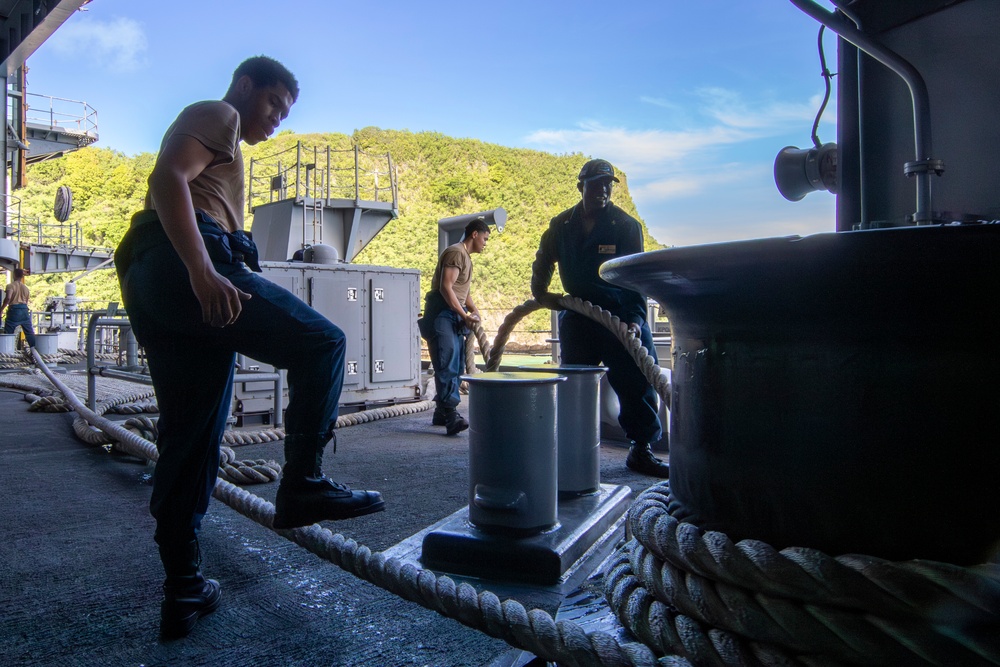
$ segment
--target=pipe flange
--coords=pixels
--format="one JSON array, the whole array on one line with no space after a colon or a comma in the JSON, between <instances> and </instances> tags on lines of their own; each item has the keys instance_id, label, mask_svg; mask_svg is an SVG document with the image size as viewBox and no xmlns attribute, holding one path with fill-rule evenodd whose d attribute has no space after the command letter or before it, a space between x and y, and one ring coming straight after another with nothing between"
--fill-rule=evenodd
<instances>
[{"instance_id":1,"label":"pipe flange","mask_svg":"<svg viewBox=\"0 0 1000 667\"><path fill-rule=\"evenodd\" d=\"M939 176L944 172L945 168L943 160L935 159L926 159L922 160L911 161L904 164L904 174L909 177L919 174L930 173Z\"/></svg>"}]
</instances>

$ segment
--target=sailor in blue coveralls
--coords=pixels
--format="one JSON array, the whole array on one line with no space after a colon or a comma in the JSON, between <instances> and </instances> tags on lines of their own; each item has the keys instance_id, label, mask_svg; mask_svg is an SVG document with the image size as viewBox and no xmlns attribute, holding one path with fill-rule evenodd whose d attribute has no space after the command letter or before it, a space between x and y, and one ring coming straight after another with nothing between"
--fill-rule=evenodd
<instances>
[{"instance_id":1,"label":"sailor in blue coveralls","mask_svg":"<svg viewBox=\"0 0 1000 667\"><path fill-rule=\"evenodd\" d=\"M218 476L220 443L230 410L236 353L288 370L289 402L286 412L285 463L275 503L273 528L286 529L381 511L385 505L379 492L354 490L325 478L321 470L322 450L333 435L344 374L346 338L338 327L286 290L260 277L256 246L243 229L244 173L240 142L255 144L267 139L286 117L298 94L298 85L292 73L275 60L260 55L243 62L236 70L224 99L196 103L184 109L167 131L151 175L145 209L136 214L114 256L123 298L136 339L144 347L159 407L159 458L154 473L150 509L156 521L156 539L166 576L161 614L161 636L170 640L190 634L199 617L218 608L220 584L201 575L197 536Z\"/></svg>"},{"instance_id":2,"label":"sailor in blue coveralls","mask_svg":"<svg viewBox=\"0 0 1000 667\"><path fill-rule=\"evenodd\" d=\"M552 303L553 294L548 291L556 263L564 287L570 295L588 301L610 312L628 325L629 331L639 338L656 361L656 354L648 324L645 297L635 291L614 286L599 277L599 267L608 260L644 251L642 231L639 222L611 203L612 183L619 182L611 163L595 158L584 165L577 179L582 201L552 219L547 230L543 233L532 269L531 292L543 304ZM562 311L559 316L559 340L563 364L607 365L608 379L620 402L619 422L632 444L625 464L641 474L665 478L669 476L669 466L652 455L650 444L662 436L656 393L620 341L601 324L572 311Z\"/></svg>"}]
</instances>

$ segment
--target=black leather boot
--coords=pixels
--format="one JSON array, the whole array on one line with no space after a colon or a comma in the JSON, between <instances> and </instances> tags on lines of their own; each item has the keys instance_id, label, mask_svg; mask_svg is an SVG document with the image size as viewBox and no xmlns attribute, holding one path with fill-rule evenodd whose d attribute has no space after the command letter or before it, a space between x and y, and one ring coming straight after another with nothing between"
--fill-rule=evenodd
<instances>
[{"instance_id":1,"label":"black leather boot","mask_svg":"<svg viewBox=\"0 0 1000 667\"><path fill-rule=\"evenodd\" d=\"M447 435L455 435L469 428L469 422L454 408L445 408L444 423Z\"/></svg>"},{"instance_id":2,"label":"black leather boot","mask_svg":"<svg viewBox=\"0 0 1000 667\"><path fill-rule=\"evenodd\" d=\"M432 421L432 425L437 426L445 426L446 424L447 409L437 405L433 414Z\"/></svg>"},{"instance_id":3,"label":"black leather boot","mask_svg":"<svg viewBox=\"0 0 1000 667\"><path fill-rule=\"evenodd\" d=\"M641 474L654 477L665 478L669 478L669 465L654 456L649 443L637 442L633 441L629 453L626 460L626 466L630 469Z\"/></svg>"},{"instance_id":4,"label":"black leather boot","mask_svg":"<svg viewBox=\"0 0 1000 667\"><path fill-rule=\"evenodd\" d=\"M338 520L356 517L385 510L385 502L378 491L352 491L348 486L337 483L323 476L321 469L323 449L327 439L321 435L290 435L285 437L285 455L286 461L276 498L273 528L278 529L288 529L311 525L324 520Z\"/></svg>"},{"instance_id":5,"label":"black leather boot","mask_svg":"<svg viewBox=\"0 0 1000 667\"><path fill-rule=\"evenodd\" d=\"M205 578L200 571L200 554L197 539L185 542L176 543L166 542L160 545L160 556L167 576L163 586L164 598L161 605L161 638L167 640L183 638L190 634L199 618L218 609L221 597L221 587L217 581Z\"/></svg>"}]
</instances>

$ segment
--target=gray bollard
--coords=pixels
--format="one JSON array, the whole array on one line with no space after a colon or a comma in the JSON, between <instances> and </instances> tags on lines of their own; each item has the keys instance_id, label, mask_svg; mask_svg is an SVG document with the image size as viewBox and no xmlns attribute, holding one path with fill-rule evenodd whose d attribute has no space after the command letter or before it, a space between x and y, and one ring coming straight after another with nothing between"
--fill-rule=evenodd
<instances>
[{"instance_id":1,"label":"gray bollard","mask_svg":"<svg viewBox=\"0 0 1000 667\"><path fill-rule=\"evenodd\" d=\"M5 354L12 354L16 352L16 334L0 334L0 353Z\"/></svg>"},{"instance_id":2,"label":"gray bollard","mask_svg":"<svg viewBox=\"0 0 1000 667\"><path fill-rule=\"evenodd\" d=\"M58 353L58 333L37 333L35 336L35 349L42 355L50 355Z\"/></svg>"},{"instance_id":3,"label":"gray bollard","mask_svg":"<svg viewBox=\"0 0 1000 667\"><path fill-rule=\"evenodd\" d=\"M469 383L470 452L469 457L469 521L482 530L525 536L539 533L557 524L557 441L556 430L557 410L556 385L566 379L555 374L531 373L489 372L461 377Z\"/></svg>"},{"instance_id":4,"label":"gray bollard","mask_svg":"<svg viewBox=\"0 0 1000 667\"><path fill-rule=\"evenodd\" d=\"M600 489L600 385L607 368L596 366L567 364L556 367L538 366L519 366L520 371L537 373L541 372L556 373L566 377L566 381L558 385L557 394L558 415L557 440L558 462L558 492L560 497L568 498L595 493Z\"/></svg>"}]
</instances>

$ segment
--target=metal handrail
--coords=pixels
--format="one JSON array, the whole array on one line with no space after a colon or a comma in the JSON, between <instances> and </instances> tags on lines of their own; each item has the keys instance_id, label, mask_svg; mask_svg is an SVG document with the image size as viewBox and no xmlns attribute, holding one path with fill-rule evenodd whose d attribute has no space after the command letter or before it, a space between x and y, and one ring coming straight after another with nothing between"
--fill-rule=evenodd
<instances>
[{"instance_id":1,"label":"metal handrail","mask_svg":"<svg viewBox=\"0 0 1000 667\"><path fill-rule=\"evenodd\" d=\"M249 166L248 213L257 205L286 198L289 192L294 192L294 199L349 199L360 205L361 201L390 202L394 209L398 208L398 188L395 168L390 154L372 154L355 146L345 149L335 148L328 144L309 144L299 141L295 145L265 156L252 158Z\"/></svg>"},{"instance_id":2,"label":"metal handrail","mask_svg":"<svg viewBox=\"0 0 1000 667\"><path fill-rule=\"evenodd\" d=\"M904 165L904 173L914 176L916 181L916 209L913 220L917 225L934 223L932 190L930 176L942 174L944 167L943 161L931 158L932 150L930 103L929 94L925 81L915 67L894 51L890 49L873 37L861 31L841 16L819 6L812 0L789 0L799 9L887 67L903 79L910 91L913 108L914 136L916 159Z\"/></svg>"},{"instance_id":3,"label":"metal handrail","mask_svg":"<svg viewBox=\"0 0 1000 667\"><path fill-rule=\"evenodd\" d=\"M88 382L87 407L96 413L96 379L98 375L118 378L149 385L153 383L149 375L128 370L138 367L138 343L133 333L128 317L108 317L108 309L93 312L88 323L86 340L87 370ZM117 327L125 338L127 350L125 368L112 368L97 365L95 348L96 332L99 327ZM233 384L249 382L274 382L274 418L275 426L281 426L283 422L282 405L284 390L284 374L280 372L264 372L242 371L233 375Z\"/></svg>"},{"instance_id":4,"label":"metal handrail","mask_svg":"<svg viewBox=\"0 0 1000 667\"><path fill-rule=\"evenodd\" d=\"M90 137L97 138L97 111L86 102L31 93L26 93L26 123ZM37 99L43 101L35 106L31 104L31 99ZM68 107L73 108L78 107L78 110L61 110Z\"/></svg>"}]
</instances>

